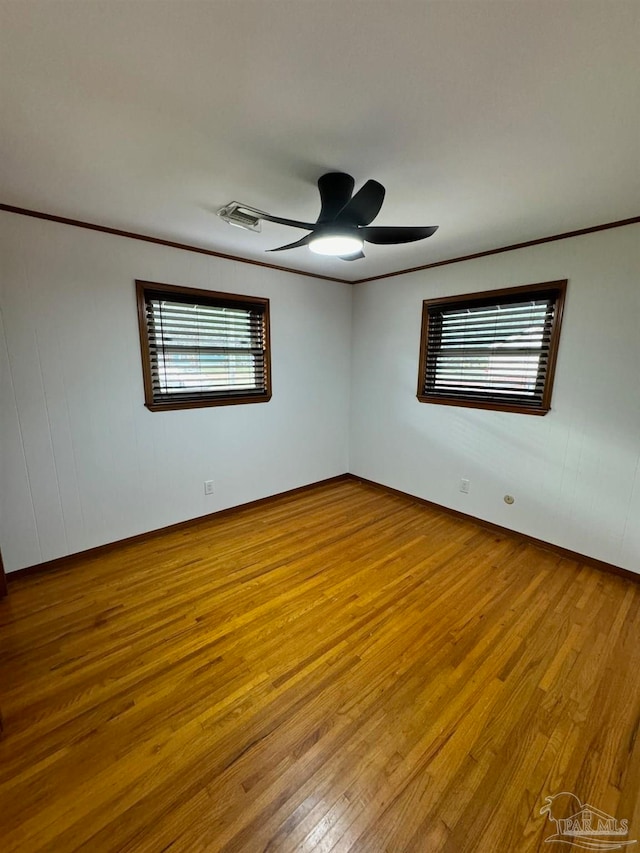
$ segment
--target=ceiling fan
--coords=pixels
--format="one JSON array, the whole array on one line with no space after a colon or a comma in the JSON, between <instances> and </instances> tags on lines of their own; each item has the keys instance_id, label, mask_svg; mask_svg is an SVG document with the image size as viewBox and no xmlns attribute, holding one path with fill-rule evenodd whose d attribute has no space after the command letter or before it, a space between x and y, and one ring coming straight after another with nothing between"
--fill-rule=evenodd
<instances>
[{"instance_id":1,"label":"ceiling fan","mask_svg":"<svg viewBox=\"0 0 640 853\"><path fill-rule=\"evenodd\" d=\"M369 180L353 195L355 182L353 176L340 172L330 172L321 176L317 181L321 202L321 209L316 223L310 223L278 217L238 204L235 212L230 204L219 213L230 222L234 212L245 216L253 214L257 218L309 231L307 235L296 241L267 251L283 251L309 245L310 250L318 254L337 256L344 260L352 261L365 257L363 250L364 242L382 245L400 244L421 240L431 236L439 226L411 227L370 226L380 210L385 196L385 186L374 180ZM237 221L232 223L255 229L256 219L253 225Z\"/></svg>"}]
</instances>

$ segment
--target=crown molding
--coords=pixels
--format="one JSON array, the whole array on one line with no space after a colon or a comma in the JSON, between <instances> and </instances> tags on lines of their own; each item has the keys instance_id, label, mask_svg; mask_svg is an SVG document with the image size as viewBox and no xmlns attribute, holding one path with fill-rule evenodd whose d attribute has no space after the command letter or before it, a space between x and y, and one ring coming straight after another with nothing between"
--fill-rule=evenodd
<instances>
[{"instance_id":1,"label":"crown molding","mask_svg":"<svg viewBox=\"0 0 640 853\"><path fill-rule=\"evenodd\" d=\"M238 256L217 251L207 248L124 230L48 213L0 203L0 211L12 213L109 234L210 256L241 263L248 264L287 273L345 284L352 284L350 280L333 277Z\"/></svg>"},{"instance_id":2,"label":"crown molding","mask_svg":"<svg viewBox=\"0 0 640 853\"><path fill-rule=\"evenodd\" d=\"M361 284L438 267L462 262L497 254L588 234L600 231L621 227L640 222L640 215L630 218L575 230L500 247L408 268L351 281L352 284Z\"/></svg>"},{"instance_id":3,"label":"crown molding","mask_svg":"<svg viewBox=\"0 0 640 853\"><path fill-rule=\"evenodd\" d=\"M547 243L625 226L640 223L640 216L610 222L561 233L438 261L358 279L345 279L269 263L217 251L203 247L101 225L84 221L11 205L0 203L0 211L36 218L160 245L206 255L232 261L322 280L351 285L362 284L489 256Z\"/></svg>"}]
</instances>

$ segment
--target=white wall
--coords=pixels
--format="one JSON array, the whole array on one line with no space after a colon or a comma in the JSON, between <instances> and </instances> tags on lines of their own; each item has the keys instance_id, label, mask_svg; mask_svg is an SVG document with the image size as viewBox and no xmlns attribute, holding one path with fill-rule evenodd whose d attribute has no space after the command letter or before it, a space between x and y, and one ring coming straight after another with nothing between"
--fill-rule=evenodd
<instances>
[{"instance_id":1,"label":"white wall","mask_svg":"<svg viewBox=\"0 0 640 853\"><path fill-rule=\"evenodd\" d=\"M633 571L640 572L640 226L633 225L354 287L350 467L353 473ZM569 280L551 412L543 417L419 403L416 397L422 299L560 279ZM458 491L460 477L470 478L471 488L468 496ZM508 506L502 500L505 494L515 495L515 504Z\"/></svg>"},{"instance_id":2,"label":"white wall","mask_svg":"<svg viewBox=\"0 0 640 853\"><path fill-rule=\"evenodd\" d=\"M0 212L0 299L2 327L0 334L0 544L7 572L344 473L348 467L349 372L352 294L350 287ZM152 413L144 407L134 283L136 278L271 298L273 398L269 403ZM214 479L215 495L207 497L203 493L203 480Z\"/></svg>"},{"instance_id":3,"label":"white wall","mask_svg":"<svg viewBox=\"0 0 640 853\"><path fill-rule=\"evenodd\" d=\"M640 571L640 225L627 227L358 286L334 284L0 212L0 383L0 545L8 572L348 471L635 571ZM422 299L567 277L569 284L551 413L542 417L422 404L415 398ZM150 413L144 406L134 290L135 277L271 298L274 397L268 404ZM460 477L472 480L468 496L457 491ZM215 495L204 496L203 480L215 480ZM501 500L506 492L517 498L510 508Z\"/></svg>"}]
</instances>

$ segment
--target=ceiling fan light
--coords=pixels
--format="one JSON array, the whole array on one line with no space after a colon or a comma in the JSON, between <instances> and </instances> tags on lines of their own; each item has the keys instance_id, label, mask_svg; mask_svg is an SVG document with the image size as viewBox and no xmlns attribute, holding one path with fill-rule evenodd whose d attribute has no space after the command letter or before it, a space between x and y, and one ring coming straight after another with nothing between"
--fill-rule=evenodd
<instances>
[{"instance_id":1,"label":"ceiling fan light","mask_svg":"<svg viewBox=\"0 0 640 853\"><path fill-rule=\"evenodd\" d=\"M363 248L363 241L357 237L349 235L326 235L317 237L310 241L309 246L310 250L317 254L335 256L344 256L359 253Z\"/></svg>"}]
</instances>

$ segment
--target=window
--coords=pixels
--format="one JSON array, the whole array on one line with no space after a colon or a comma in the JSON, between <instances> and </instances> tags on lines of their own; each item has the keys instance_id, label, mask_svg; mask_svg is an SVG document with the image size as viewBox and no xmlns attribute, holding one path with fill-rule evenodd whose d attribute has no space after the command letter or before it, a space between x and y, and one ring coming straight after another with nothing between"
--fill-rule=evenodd
<instances>
[{"instance_id":1,"label":"window","mask_svg":"<svg viewBox=\"0 0 640 853\"><path fill-rule=\"evenodd\" d=\"M542 415L549 411L566 284L564 280L488 292L424 301L417 399L423 402L492 409Z\"/></svg>"},{"instance_id":2,"label":"window","mask_svg":"<svg viewBox=\"0 0 640 853\"><path fill-rule=\"evenodd\" d=\"M218 405L264 402L270 400L269 300L142 281L136 282L146 406L152 411Z\"/></svg>"}]
</instances>

